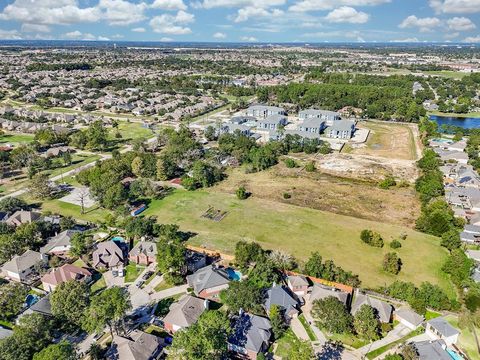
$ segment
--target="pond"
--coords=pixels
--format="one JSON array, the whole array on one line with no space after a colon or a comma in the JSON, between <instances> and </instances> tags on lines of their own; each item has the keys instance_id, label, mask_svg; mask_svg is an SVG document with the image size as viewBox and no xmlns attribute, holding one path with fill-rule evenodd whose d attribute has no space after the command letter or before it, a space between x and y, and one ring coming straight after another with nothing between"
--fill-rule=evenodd
<instances>
[{"instance_id":1,"label":"pond","mask_svg":"<svg viewBox=\"0 0 480 360\"><path fill-rule=\"evenodd\" d=\"M467 129L480 128L480 117L474 118L476 117L462 117L448 116L444 116L430 115L428 119L435 121L440 126L444 125L455 126Z\"/></svg>"}]
</instances>

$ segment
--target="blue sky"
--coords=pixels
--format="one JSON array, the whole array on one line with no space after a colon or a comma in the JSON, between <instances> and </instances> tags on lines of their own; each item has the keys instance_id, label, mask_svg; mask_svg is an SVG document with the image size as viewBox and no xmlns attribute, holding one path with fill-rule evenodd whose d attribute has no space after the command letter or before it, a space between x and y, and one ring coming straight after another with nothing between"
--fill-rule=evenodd
<instances>
[{"instance_id":1,"label":"blue sky","mask_svg":"<svg viewBox=\"0 0 480 360\"><path fill-rule=\"evenodd\" d=\"M0 0L0 39L37 39L177 41L268 42L363 42L442 41L480 43L480 0Z\"/></svg>"}]
</instances>

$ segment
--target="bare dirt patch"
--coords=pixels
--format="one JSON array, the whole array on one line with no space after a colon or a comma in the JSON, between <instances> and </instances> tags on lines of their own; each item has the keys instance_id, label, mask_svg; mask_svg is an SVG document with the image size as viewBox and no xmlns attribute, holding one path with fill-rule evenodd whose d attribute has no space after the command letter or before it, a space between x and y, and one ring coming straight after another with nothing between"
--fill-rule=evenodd
<instances>
[{"instance_id":1,"label":"bare dirt patch","mask_svg":"<svg viewBox=\"0 0 480 360\"><path fill-rule=\"evenodd\" d=\"M365 219L412 227L419 212L419 204L414 191L411 187L382 190L377 187L375 183L349 178L334 176L322 171L318 171L311 173L306 172L301 168L289 169L282 163L266 171L252 174L245 174L242 168L230 170L228 178L213 188L212 191L226 192L232 195L239 186L244 186L256 197L335 213ZM291 198L285 198L284 194L288 194Z\"/></svg>"}]
</instances>

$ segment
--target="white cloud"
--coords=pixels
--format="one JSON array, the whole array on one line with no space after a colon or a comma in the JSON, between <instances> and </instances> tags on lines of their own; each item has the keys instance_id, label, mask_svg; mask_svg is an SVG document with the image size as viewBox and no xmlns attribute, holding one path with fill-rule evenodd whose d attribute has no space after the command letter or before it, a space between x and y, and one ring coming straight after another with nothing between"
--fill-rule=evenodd
<instances>
[{"instance_id":1,"label":"white cloud","mask_svg":"<svg viewBox=\"0 0 480 360\"><path fill-rule=\"evenodd\" d=\"M191 29L183 25L195 22L194 21L194 15L186 12L182 10L179 10L176 15L164 14L155 17L151 19L149 23L155 33L160 33L174 35L182 35L191 33Z\"/></svg>"},{"instance_id":2,"label":"white cloud","mask_svg":"<svg viewBox=\"0 0 480 360\"><path fill-rule=\"evenodd\" d=\"M6 30L0 29L0 39L5 40L18 40L22 39L21 35L19 34L17 30Z\"/></svg>"},{"instance_id":3,"label":"white cloud","mask_svg":"<svg viewBox=\"0 0 480 360\"><path fill-rule=\"evenodd\" d=\"M21 30L22 32L26 32L47 33L51 31L50 27L46 25L38 24L34 24L24 23L26 24L22 24Z\"/></svg>"},{"instance_id":4,"label":"white cloud","mask_svg":"<svg viewBox=\"0 0 480 360\"><path fill-rule=\"evenodd\" d=\"M415 37L412 38L398 39L392 40L389 42L398 43L411 43L420 41Z\"/></svg>"},{"instance_id":5,"label":"white cloud","mask_svg":"<svg viewBox=\"0 0 480 360\"><path fill-rule=\"evenodd\" d=\"M169 42L173 41L173 39L168 37L162 37L160 40L160 41L165 42Z\"/></svg>"},{"instance_id":6,"label":"white cloud","mask_svg":"<svg viewBox=\"0 0 480 360\"><path fill-rule=\"evenodd\" d=\"M401 28L418 28L420 32L427 32L432 31L436 27L441 25L441 20L435 17L417 18L414 14L404 19L399 26Z\"/></svg>"},{"instance_id":7,"label":"white cloud","mask_svg":"<svg viewBox=\"0 0 480 360\"><path fill-rule=\"evenodd\" d=\"M263 8L267 8L275 6L280 6L285 4L287 0L203 0L203 2L193 3L194 7L199 7L207 9L222 7L233 8L240 8L252 6L253 7Z\"/></svg>"},{"instance_id":8,"label":"white cloud","mask_svg":"<svg viewBox=\"0 0 480 360\"><path fill-rule=\"evenodd\" d=\"M164 10L185 10L188 8L187 7L183 1L184 0L155 0L151 6L152 8L156 8Z\"/></svg>"},{"instance_id":9,"label":"white cloud","mask_svg":"<svg viewBox=\"0 0 480 360\"><path fill-rule=\"evenodd\" d=\"M451 40L457 38L460 34L460 32L454 32L452 33L448 33L444 35L444 38L448 40Z\"/></svg>"},{"instance_id":10,"label":"white cloud","mask_svg":"<svg viewBox=\"0 0 480 360\"><path fill-rule=\"evenodd\" d=\"M258 39L252 36L243 36L239 39L242 41L247 42L257 42L258 40Z\"/></svg>"},{"instance_id":11,"label":"white cloud","mask_svg":"<svg viewBox=\"0 0 480 360\"><path fill-rule=\"evenodd\" d=\"M137 4L124 0L99 0L98 8L102 10L102 19L106 19L111 25L128 25L139 22L146 19L146 17L144 13L147 8L146 4L142 2Z\"/></svg>"},{"instance_id":12,"label":"white cloud","mask_svg":"<svg viewBox=\"0 0 480 360\"><path fill-rule=\"evenodd\" d=\"M480 12L480 0L430 0L429 3L432 8L438 13L449 13L462 14L462 13L466 14L471 13Z\"/></svg>"},{"instance_id":13,"label":"white cloud","mask_svg":"<svg viewBox=\"0 0 480 360\"><path fill-rule=\"evenodd\" d=\"M217 32L213 34L213 38L218 39L224 39L228 36L224 33L220 32Z\"/></svg>"},{"instance_id":14,"label":"white cloud","mask_svg":"<svg viewBox=\"0 0 480 360\"><path fill-rule=\"evenodd\" d=\"M143 33L147 32L146 31L146 29L142 27L139 27L131 29L132 32Z\"/></svg>"},{"instance_id":15,"label":"white cloud","mask_svg":"<svg viewBox=\"0 0 480 360\"><path fill-rule=\"evenodd\" d=\"M480 35L476 36L474 36L468 37L463 40L463 42L468 43L480 43Z\"/></svg>"},{"instance_id":16,"label":"white cloud","mask_svg":"<svg viewBox=\"0 0 480 360\"><path fill-rule=\"evenodd\" d=\"M102 36L98 36L97 40L98 39L100 41L110 41L110 38Z\"/></svg>"},{"instance_id":17,"label":"white cloud","mask_svg":"<svg viewBox=\"0 0 480 360\"><path fill-rule=\"evenodd\" d=\"M366 23L369 19L369 14L362 12L358 11L352 7L345 6L335 9L328 14L325 18L328 22L337 23L344 23L361 24Z\"/></svg>"},{"instance_id":18,"label":"white cloud","mask_svg":"<svg viewBox=\"0 0 480 360\"><path fill-rule=\"evenodd\" d=\"M70 32L64 34L64 37L69 39L82 40L96 40L96 38L93 34L89 33L83 33L77 30Z\"/></svg>"},{"instance_id":19,"label":"white cloud","mask_svg":"<svg viewBox=\"0 0 480 360\"><path fill-rule=\"evenodd\" d=\"M271 11L262 8L250 6L238 10L237 16L234 19L235 22L242 22L246 21L250 18L254 18L256 19L269 17L273 17L275 18L283 15L283 11L279 9L274 9Z\"/></svg>"},{"instance_id":20,"label":"white cloud","mask_svg":"<svg viewBox=\"0 0 480 360\"><path fill-rule=\"evenodd\" d=\"M465 17L455 17L447 20L447 24L449 29L455 31L467 31L472 30L476 28L476 25L469 19Z\"/></svg>"},{"instance_id":21,"label":"white cloud","mask_svg":"<svg viewBox=\"0 0 480 360\"><path fill-rule=\"evenodd\" d=\"M98 8L94 7L82 8L78 6L77 0L15 0L14 2L6 6L0 15L0 19L7 20L15 20L23 23L51 25L57 24L62 25L67 25L77 23L94 22L98 20L100 16L100 12Z\"/></svg>"},{"instance_id":22,"label":"white cloud","mask_svg":"<svg viewBox=\"0 0 480 360\"><path fill-rule=\"evenodd\" d=\"M391 2L391 0L300 0L293 5L288 9L291 11L301 12L314 11L320 11L331 10L341 6L375 6Z\"/></svg>"}]
</instances>

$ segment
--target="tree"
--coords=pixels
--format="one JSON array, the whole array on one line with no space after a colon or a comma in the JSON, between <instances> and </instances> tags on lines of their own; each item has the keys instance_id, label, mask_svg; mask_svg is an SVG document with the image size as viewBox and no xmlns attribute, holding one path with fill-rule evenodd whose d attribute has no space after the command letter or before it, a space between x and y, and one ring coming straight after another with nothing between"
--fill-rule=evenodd
<instances>
[{"instance_id":1,"label":"tree","mask_svg":"<svg viewBox=\"0 0 480 360\"><path fill-rule=\"evenodd\" d=\"M63 340L56 344L52 344L42 350L38 353L34 354L33 360L60 360L58 359L67 360L73 360L77 359L76 353L72 345L66 340Z\"/></svg>"},{"instance_id":2,"label":"tree","mask_svg":"<svg viewBox=\"0 0 480 360\"><path fill-rule=\"evenodd\" d=\"M1 200L0 201L0 211L10 214L14 213L15 211L27 209L28 207L27 203L23 200L13 197L6 197Z\"/></svg>"},{"instance_id":3,"label":"tree","mask_svg":"<svg viewBox=\"0 0 480 360\"><path fill-rule=\"evenodd\" d=\"M247 199L249 195L245 187L244 186L240 186L236 191L236 195L239 200L243 200Z\"/></svg>"},{"instance_id":4,"label":"tree","mask_svg":"<svg viewBox=\"0 0 480 360\"><path fill-rule=\"evenodd\" d=\"M91 237L85 234L80 232L75 232L72 236L70 243L71 243L71 247L69 251L71 255L75 256L80 257L87 254L91 247L93 242Z\"/></svg>"},{"instance_id":5,"label":"tree","mask_svg":"<svg viewBox=\"0 0 480 360\"><path fill-rule=\"evenodd\" d=\"M214 127L213 126L209 126L205 128L204 134L205 138L209 141L212 141L216 140L217 136L216 135L216 131Z\"/></svg>"},{"instance_id":6,"label":"tree","mask_svg":"<svg viewBox=\"0 0 480 360\"><path fill-rule=\"evenodd\" d=\"M402 263L401 260L396 253L392 252L385 254L382 265L383 266L383 270L392 274L396 275L400 272Z\"/></svg>"},{"instance_id":7,"label":"tree","mask_svg":"<svg viewBox=\"0 0 480 360\"><path fill-rule=\"evenodd\" d=\"M177 332L172 345L169 349L168 359L175 360L219 360L225 358L228 352L227 343L228 337L231 331L230 322L226 314L223 312L213 310L213 311L204 312L200 317L196 323L185 329Z\"/></svg>"},{"instance_id":8,"label":"tree","mask_svg":"<svg viewBox=\"0 0 480 360\"><path fill-rule=\"evenodd\" d=\"M395 239L391 241L389 246L393 249L396 249L401 247L402 246L401 242Z\"/></svg>"},{"instance_id":9,"label":"tree","mask_svg":"<svg viewBox=\"0 0 480 360\"><path fill-rule=\"evenodd\" d=\"M39 173L34 176L30 181L29 186L29 191L32 196L37 199L43 200L51 198L53 194L53 190L49 183L48 175Z\"/></svg>"},{"instance_id":10,"label":"tree","mask_svg":"<svg viewBox=\"0 0 480 360\"><path fill-rule=\"evenodd\" d=\"M470 279L471 272L474 266L474 261L468 257L462 249L453 249L450 254L442 268L445 273L449 274L453 283L460 287L464 285L464 283Z\"/></svg>"},{"instance_id":11,"label":"tree","mask_svg":"<svg viewBox=\"0 0 480 360\"><path fill-rule=\"evenodd\" d=\"M259 244L255 242L240 241L235 244L235 260L236 264L240 267L240 269L245 271L250 265L262 258L264 254L263 250Z\"/></svg>"},{"instance_id":12,"label":"tree","mask_svg":"<svg viewBox=\"0 0 480 360\"><path fill-rule=\"evenodd\" d=\"M371 246L380 248L384 246L384 242L380 234L371 230L362 230L360 237L363 242Z\"/></svg>"},{"instance_id":13,"label":"tree","mask_svg":"<svg viewBox=\"0 0 480 360\"><path fill-rule=\"evenodd\" d=\"M87 147L91 149L98 150L96 149L103 150L108 143L108 134L106 129L103 125L102 121L98 120L90 125L86 131Z\"/></svg>"},{"instance_id":14,"label":"tree","mask_svg":"<svg viewBox=\"0 0 480 360\"><path fill-rule=\"evenodd\" d=\"M103 291L91 299L90 305L86 310L83 325L84 329L90 333L103 331L106 325L110 328L110 333L113 335L114 328L118 325L118 323L126 314L126 313L131 307L128 291L119 287L114 286Z\"/></svg>"},{"instance_id":15,"label":"tree","mask_svg":"<svg viewBox=\"0 0 480 360\"><path fill-rule=\"evenodd\" d=\"M272 283L279 283L281 280L281 275L272 260L268 258L260 260L255 265L251 270L248 275L249 280L253 283L259 288L266 288L272 285Z\"/></svg>"},{"instance_id":16,"label":"tree","mask_svg":"<svg viewBox=\"0 0 480 360\"><path fill-rule=\"evenodd\" d=\"M291 342L291 345L289 351L288 349L288 354L287 358L290 360L310 360L315 358L314 352L312 347L309 341L306 341L298 339L298 340Z\"/></svg>"},{"instance_id":17,"label":"tree","mask_svg":"<svg viewBox=\"0 0 480 360\"><path fill-rule=\"evenodd\" d=\"M14 282L11 282L0 285L0 319L6 320L18 314L22 310L25 299L28 293L28 288L22 284Z\"/></svg>"},{"instance_id":18,"label":"tree","mask_svg":"<svg viewBox=\"0 0 480 360\"><path fill-rule=\"evenodd\" d=\"M170 274L174 277L165 278L175 282L179 282L175 276L183 274L186 266L186 257L185 259L186 250L184 244L178 238L174 239L166 238L161 238L157 243L157 247L163 250L157 254L157 267L161 272L165 274ZM183 283L183 278L181 280Z\"/></svg>"},{"instance_id":19,"label":"tree","mask_svg":"<svg viewBox=\"0 0 480 360\"><path fill-rule=\"evenodd\" d=\"M312 314L318 327L325 329L331 333L343 333L351 331L352 323L352 318L343 303L333 296L330 296L324 299L314 301L312 309Z\"/></svg>"},{"instance_id":20,"label":"tree","mask_svg":"<svg viewBox=\"0 0 480 360\"><path fill-rule=\"evenodd\" d=\"M403 360L417 360L419 359L419 355L414 345L412 344L406 344L401 347L400 352Z\"/></svg>"},{"instance_id":21,"label":"tree","mask_svg":"<svg viewBox=\"0 0 480 360\"><path fill-rule=\"evenodd\" d=\"M60 219L60 229L63 231L71 229L76 225L75 219L73 217L69 216L65 216Z\"/></svg>"},{"instance_id":22,"label":"tree","mask_svg":"<svg viewBox=\"0 0 480 360\"><path fill-rule=\"evenodd\" d=\"M134 175L138 177L142 177L142 173L143 163L142 158L139 156L138 156L134 158L131 164L132 171Z\"/></svg>"},{"instance_id":23,"label":"tree","mask_svg":"<svg viewBox=\"0 0 480 360\"><path fill-rule=\"evenodd\" d=\"M369 340L375 340L379 338L380 326L379 321L375 313L375 309L374 309L369 305L362 305L359 310L355 314L353 323L356 333L365 338Z\"/></svg>"},{"instance_id":24,"label":"tree","mask_svg":"<svg viewBox=\"0 0 480 360\"><path fill-rule=\"evenodd\" d=\"M62 153L62 157L65 166L73 164L72 163L72 156L70 152L68 151Z\"/></svg>"},{"instance_id":25,"label":"tree","mask_svg":"<svg viewBox=\"0 0 480 360\"><path fill-rule=\"evenodd\" d=\"M276 305L271 305L269 313L269 317L273 332L274 338L278 339L282 336L285 331L287 326L286 327L285 318L283 312L280 306Z\"/></svg>"},{"instance_id":26,"label":"tree","mask_svg":"<svg viewBox=\"0 0 480 360\"><path fill-rule=\"evenodd\" d=\"M442 234L441 239L441 246L445 247L446 248L450 251L451 251L460 247L461 243L459 231L453 228Z\"/></svg>"},{"instance_id":27,"label":"tree","mask_svg":"<svg viewBox=\"0 0 480 360\"><path fill-rule=\"evenodd\" d=\"M263 289L258 287L248 280L246 281L234 281L230 283L228 288L224 290L220 293L220 299L228 308L233 313L237 313L241 308L245 311L256 313L262 313L262 305L264 301L264 294Z\"/></svg>"},{"instance_id":28,"label":"tree","mask_svg":"<svg viewBox=\"0 0 480 360\"><path fill-rule=\"evenodd\" d=\"M52 314L58 318L80 326L83 320L81 315L87 308L89 304L90 291L88 285L81 281L72 280L65 282L59 284L52 293L50 299Z\"/></svg>"},{"instance_id":29,"label":"tree","mask_svg":"<svg viewBox=\"0 0 480 360\"><path fill-rule=\"evenodd\" d=\"M315 163L314 161L312 161L308 162L305 166L305 171L310 172L314 172L316 170Z\"/></svg>"}]
</instances>

